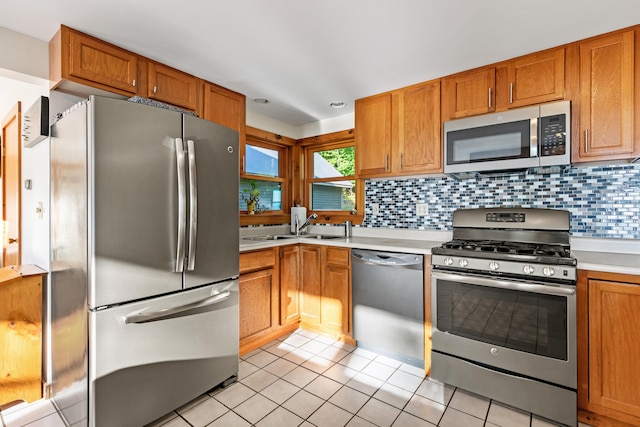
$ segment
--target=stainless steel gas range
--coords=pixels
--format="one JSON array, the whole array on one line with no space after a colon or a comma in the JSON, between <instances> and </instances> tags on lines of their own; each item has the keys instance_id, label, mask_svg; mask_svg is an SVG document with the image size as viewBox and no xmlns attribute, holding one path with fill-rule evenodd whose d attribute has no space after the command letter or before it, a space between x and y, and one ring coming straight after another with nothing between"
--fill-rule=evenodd
<instances>
[{"instance_id":1,"label":"stainless steel gas range","mask_svg":"<svg viewBox=\"0 0 640 427\"><path fill-rule=\"evenodd\" d=\"M432 305L433 343L431 377L569 426L577 426L576 307L576 259L570 254L569 211L545 209L511 208L481 208L455 211L453 217L453 240L432 249Z\"/></svg>"}]
</instances>

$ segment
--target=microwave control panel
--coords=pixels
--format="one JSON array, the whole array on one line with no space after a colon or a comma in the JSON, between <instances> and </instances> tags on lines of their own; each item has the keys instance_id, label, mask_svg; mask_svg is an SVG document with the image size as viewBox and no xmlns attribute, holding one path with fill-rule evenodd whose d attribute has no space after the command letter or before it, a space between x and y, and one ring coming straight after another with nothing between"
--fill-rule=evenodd
<instances>
[{"instance_id":1,"label":"microwave control panel","mask_svg":"<svg viewBox=\"0 0 640 427\"><path fill-rule=\"evenodd\" d=\"M567 151L566 124L566 114L557 114L559 115L546 116L540 118L540 125L541 129L540 134L540 157L560 155L564 155Z\"/></svg>"}]
</instances>

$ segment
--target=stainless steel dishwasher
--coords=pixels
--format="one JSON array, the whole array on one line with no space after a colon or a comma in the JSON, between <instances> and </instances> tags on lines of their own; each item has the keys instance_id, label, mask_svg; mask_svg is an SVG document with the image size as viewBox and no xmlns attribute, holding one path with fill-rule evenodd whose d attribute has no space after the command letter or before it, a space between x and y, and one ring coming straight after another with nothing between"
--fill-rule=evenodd
<instances>
[{"instance_id":1,"label":"stainless steel dishwasher","mask_svg":"<svg viewBox=\"0 0 640 427\"><path fill-rule=\"evenodd\" d=\"M353 333L358 347L371 350L415 366L424 367L424 298L423 255L375 251L359 249L352 249L352 292L353 314Z\"/></svg>"}]
</instances>

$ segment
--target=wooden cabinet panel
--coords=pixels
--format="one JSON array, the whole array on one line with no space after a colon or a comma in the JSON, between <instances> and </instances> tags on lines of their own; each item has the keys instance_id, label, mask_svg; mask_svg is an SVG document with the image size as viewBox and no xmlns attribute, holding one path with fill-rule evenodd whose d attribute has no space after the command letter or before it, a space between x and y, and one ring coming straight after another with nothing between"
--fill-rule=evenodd
<instances>
[{"instance_id":1,"label":"wooden cabinet panel","mask_svg":"<svg viewBox=\"0 0 640 427\"><path fill-rule=\"evenodd\" d=\"M509 85L509 108L517 107L564 99L565 77L565 49L561 48L529 55L510 61L507 66L507 70Z\"/></svg>"},{"instance_id":2,"label":"wooden cabinet panel","mask_svg":"<svg viewBox=\"0 0 640 427\"><path fill-rule=\"evenodd\" d=\"M299 273L300 269L299 265L300 261L300 256L299 246L289 246L280 248L280 324L285 325L296 322L300 319L299 296L300 285Z\"/></svg>"},{"instance_id":3,"label":"wooden cabinet panel","mask_svg":"<svg viewBox=\"0 0 640 427\"><path fill-rule=\"evenodd\" d=\"M321 324L321 264L321 247L308 245L300 245L300 299L301 321L314 328L319 328Z\"/></svg>"},{"instance_id":4,"label":"wooden cabinet panel","mask_svg":"<svg viewBox=\"0 0 640 427\"><path fill-rule=\"evenodd\" d=\"M444 90L443 107L443 113L445 120L464 117L491 112L495 111L495 68L491 67L462 73L443 79Z\"/></svg>"},{"instance_id":5,"label":"wooden cabinet panel","mask_svg":"<svg viewBox=\"0 0 640 427\"><path fill-rule=\"evenodd\" d=\"M57 88L66 81L70 81L129 96L136 94L136 88L138 77L138 57L134 54L118 47L69 28L62 25L60 29L54 36L49 45L50 65L49 71L52 88Z\"/></svg>"},{"instance_id":6,"label":"wooden cabinet panel","mask_svg":"<svg viewBox=\"0 0 640 427\"><path fill-rule=\"evenodd\" d=\"M172 68L151 61L148 66L148 91L147 96L152 99L195 111L197 107L198 79L193 76Z\"/></svg>"},{"instance_id":7,"label":"wooden cabinet panel","mask_svg":"<svg viewBox=\"0 0 640 427\"><path fill-rule=\"evenodd\" d=\"M248 271L267 268L276 264L276 256L273 248L261 250L241 253L239 259L240 257L240 273L248 272Z\"/></svg>"},{"instance_id":8,"label":"wooden cabinet panel","mask_svg":"<svg viewBox=\"0 0 640 427\"><path fill-rule=\"evenodd\" d=\"M246 97L242 95L211 83L204 83L204 97L202 116L205 119L217 123L235 130L244 135L246 122Z\"/></svg>"},{"instance_id":9,"label":"wooden cabinet panel","mask_svg":"<svg viewBox=\"0 0 640 427\"><path fill-rule=\"evenodd\" d=\"M398 102L398 125L393 128L398 131L397 144L398 160L393 166L397 165L396 170L401 173L419 173L442 172L442 148L440 108L440 81L436 81L425 84L410 87L400 91Z\"/></svg>"},{"instance_id":10,"label":"wooden cabinet panel","mask_svg":"<svg viewBox=\"0 0 640 427\"><path fill-rule=\"evenodd\" d=\"M239 323L240 339L243 339L269 328L273 325L273 306L275 305L277 310L277 301L273 301L274 279L274 269L267 269L247 274L241 276L239 282Z\"/></svg>"},{"instance_id":11,"label":"wooden cabinet panel","mask_svg":"<svg viewBox=\"0 0 640 427\"><path fill-rule=\"evenodd\" d=\"M390 171L391 141L391 125L392 96L389 92L378 96L355 100L355 136L356 158L356 173L362 176L385 174Z\"/></svg>"},{"instance_id":12,"label":"wooden cabinet panel","mask_svg":"<svg viewBox=\"0 0 640 427\"><path fill-rule=\"evenodd\" d=\"M578 392L578 417L580 421L596 426L640 426L640 394L637 387L640 382L640 372L637 368L637 362L640 358L640 330L637 326L640 322L640 276L579 270L577 286Z\"/></svg>"},{"instance_id":13,"label":"wooden cabinet panel","mask_svg":"<svg viewBox=\"0 0 640 427\"><path fill-rule=\"evenodd\" d=\"M356 173L361 177L377 177L442 172L442 149L440 107L440 80L412 86L387 93L356 101Z\"/></svg>"},{"instance_id":14,"label":"wooden cabinet panel","mask_svg":"<svg viewBox=\"0 0 640 427\"><path fill-rule=\"evenodd\" d=\"M634 118L635 76L634 55L635 35L633 30L594 39L580 44L580 117L579 136L574 147L574 161L588 161L636 157L640 150L635 147L634 134Z\"/></svg>"},{"instance_id":15,"label":"wooden cabinet panel","mask_svg":"<svg viewBox=\"0 0 640 427\"><path fill-rule=\"evenodd\" d=\"M328 329L338 334L351 334L349 318L350 306L350 297L349 293L350 287L350 269L343 267L326 264L322 287L321 306L321 315L323 328Z\"/></svg>"},{"instance_id":16,"label":"wooden cabinet panel","mask_svg":"<svg viewBox=\"0 0 640 427\"><path fill-rule=\"evenodd\" d=\"M640 418L640 393L638 388L640 383L640 371L637 364L640 359L640 299L640 285L596 280L589 280L589 317L590 321L589 340L589 368L590 374L589 401Z\"/></svg>"},{"instance_id":17,"label":"wooden cabinet panel","mask_svg":"<svg viewBox=\"0 0 640 427\"><path fill-rule=\"evenodd\" d=\"M0 320L0 374L0 404L7 403L20 399L29 402L33 402L42 398L42 278L41 274L31 275L26 271L23 275L6 266L0 270L0 312L3 316Z\"/></svg>"}]
</instances>

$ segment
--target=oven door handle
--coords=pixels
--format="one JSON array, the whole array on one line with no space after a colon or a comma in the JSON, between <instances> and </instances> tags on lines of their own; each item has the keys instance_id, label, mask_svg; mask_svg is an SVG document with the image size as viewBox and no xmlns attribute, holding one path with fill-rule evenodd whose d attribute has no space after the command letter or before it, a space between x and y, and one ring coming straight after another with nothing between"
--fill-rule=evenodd
<instances>
[{"instance_id":1,"label":"oven door handle","mask_svg":"<svg viewBox=\"0 0 640 427\"><path fill-rule=\"evenodd\" d=\"M432 278L461 282L471 284L520 291L534 292L560 296L570 296L575 294L575 288L569 288L552 285L523 283L504 280L496 278L488 278L439 272L432 272Z\"/></svg>"}]
</instances>

